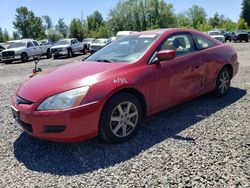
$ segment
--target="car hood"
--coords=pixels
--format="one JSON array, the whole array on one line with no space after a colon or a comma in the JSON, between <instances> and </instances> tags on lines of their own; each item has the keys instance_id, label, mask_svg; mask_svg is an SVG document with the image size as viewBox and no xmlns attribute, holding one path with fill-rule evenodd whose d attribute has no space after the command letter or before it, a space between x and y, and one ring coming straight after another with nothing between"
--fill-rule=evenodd
<instances>
[{"instance_id":1,"label":"car hood","mask_svg":"<svg viewBox=\"0 0 250 188\"><path fill-rule=\"evenodd\" d=\"M11 51L19 51L25 49L27 47L20 47L16 48L9 48L2 51L2 52Z\"/></svg>"},{"instance_id":2,"label":"car hood","mask_svg":"<svg viewBox=\"0 0 250 188\"><path fill-rule=\"evenodd\" d=\"M110 75L114 75L123 67L129 64L117 63L88 62L77 62L49 70L50 71L43 72L23 83L19 88L16 93L19 96L27 100L34 102L41 102L45 99L56 94L69 90L80 87L85 86L90 86L98 82L107 78L107 74Z\"/></svg>"},{"instance_id":3,"label":"car hood","mask_svg":"<svg viewBox=\"0 0 250 188\"><path fill-rule=\"evenodd\" d=\"M68 48L70 46L68 45L55 45L57 46L52 46L51 49L64 48Z\"/></svg>"},{"instance_id":4,"label":"car hood","mask_svg":"<svg viewBox=\"0 0 250 188\"><path fill-rule=\"evenodd\" d=\"M224 36L222 35L214 35L210 37L217 38L224 38Z\"/></svg>"},{"instance_id":5,"label":"car hood","mask_svg":"<svg viewBox=\"0 0 250 188\"><path fill-rule=\"evenodd\" d=\"M105 46L107 44L103 43L92 43L91 46Z\"/></svg>"}]
</instances>

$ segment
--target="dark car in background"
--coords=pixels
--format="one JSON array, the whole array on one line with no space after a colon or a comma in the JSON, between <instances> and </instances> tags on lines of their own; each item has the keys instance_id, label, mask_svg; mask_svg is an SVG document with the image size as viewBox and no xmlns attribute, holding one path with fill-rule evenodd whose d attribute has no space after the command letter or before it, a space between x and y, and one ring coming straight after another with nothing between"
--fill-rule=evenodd
<instances>
[{"instance_id":1,"label":"dark car in background","mask_svg":"<svg viewBox=\"0 0 250 188\"><path fill-rule=\"evenodd\" d=\"M232 42L230 41L238 42L236 41L243 42L241 41L249 42L249 33L245 31L235 31L231 33L231 39L228 41Z\"/></svg>"},{"instance_id":2,"label":"dark car in background","mask_svg":"<svg viewBox=\"0 0 250 188\"><path fill-rule=\"evenodd\" d=\"M6 47L4 43L0 43L0 63L2 60L2 56L1 52L6 49Z\"/></svg>"}]
</instances>

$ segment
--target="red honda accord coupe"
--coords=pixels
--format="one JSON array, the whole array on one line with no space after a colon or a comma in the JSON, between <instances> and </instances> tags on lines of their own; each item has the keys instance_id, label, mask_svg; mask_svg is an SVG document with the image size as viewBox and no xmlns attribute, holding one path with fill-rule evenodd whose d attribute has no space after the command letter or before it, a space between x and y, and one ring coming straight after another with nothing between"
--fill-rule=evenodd
<instances>
[{"instance_id":1,"label":"red honda accord coupe","mask_svg":"<svg viewBox=\"0 0 250 188\"><path fill-rule=\"evenodd\" d=\"M12 111L14 117L28 134L42 139L65 142L81 141L98 136L111 143L119 143L129 139L138 131L143 118L207 93L212 92L219 97L226 95L229 89L231 80L236 74L238 70L237 54L233 48L218 41L198 31L185 29L165 29L138 33L121 38L106 46L83 61L69 64L41 73L22 84L12 97Z\"/></svg>"}]
</instances>

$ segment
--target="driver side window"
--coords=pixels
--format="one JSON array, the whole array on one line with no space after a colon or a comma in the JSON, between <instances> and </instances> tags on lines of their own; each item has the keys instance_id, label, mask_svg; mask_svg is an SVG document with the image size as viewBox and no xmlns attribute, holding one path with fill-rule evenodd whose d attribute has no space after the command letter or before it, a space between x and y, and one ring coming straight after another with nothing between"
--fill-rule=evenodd
<instances>
[{"instance_id":1,"label":"driver side window","mask_svg":"<svg viewBox=\"0 0 250 188\"><path fill-rule=\"evenodd\" d=\"M195 51L196 51L194 44L193 39L191 35L192 34L188 34L184 33L186 34L176 34L172 36L167 38L160 47L160 51L165 50L176 50L177 57L178 56L180 56L191 53Z\"/></svg>"}]
</instances>

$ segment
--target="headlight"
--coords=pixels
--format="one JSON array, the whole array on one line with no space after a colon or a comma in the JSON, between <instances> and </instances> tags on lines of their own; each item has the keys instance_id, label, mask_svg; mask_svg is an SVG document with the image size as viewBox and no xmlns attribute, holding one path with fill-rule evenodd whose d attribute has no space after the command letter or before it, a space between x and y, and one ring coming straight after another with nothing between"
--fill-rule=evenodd
<instances>
[{"instance_id":1,"label":"headlight","mask_svg":"<svg viewBox=\"0 0 250 188\"><path fill-rule=\"evenodd\" d=\"M37 110L56 110L72 108L78 106L86 95L89 89L88 85L87 87L83 87L67 91L50 97L45 100L38 106Z\"/></svg>"}]
</instances>

